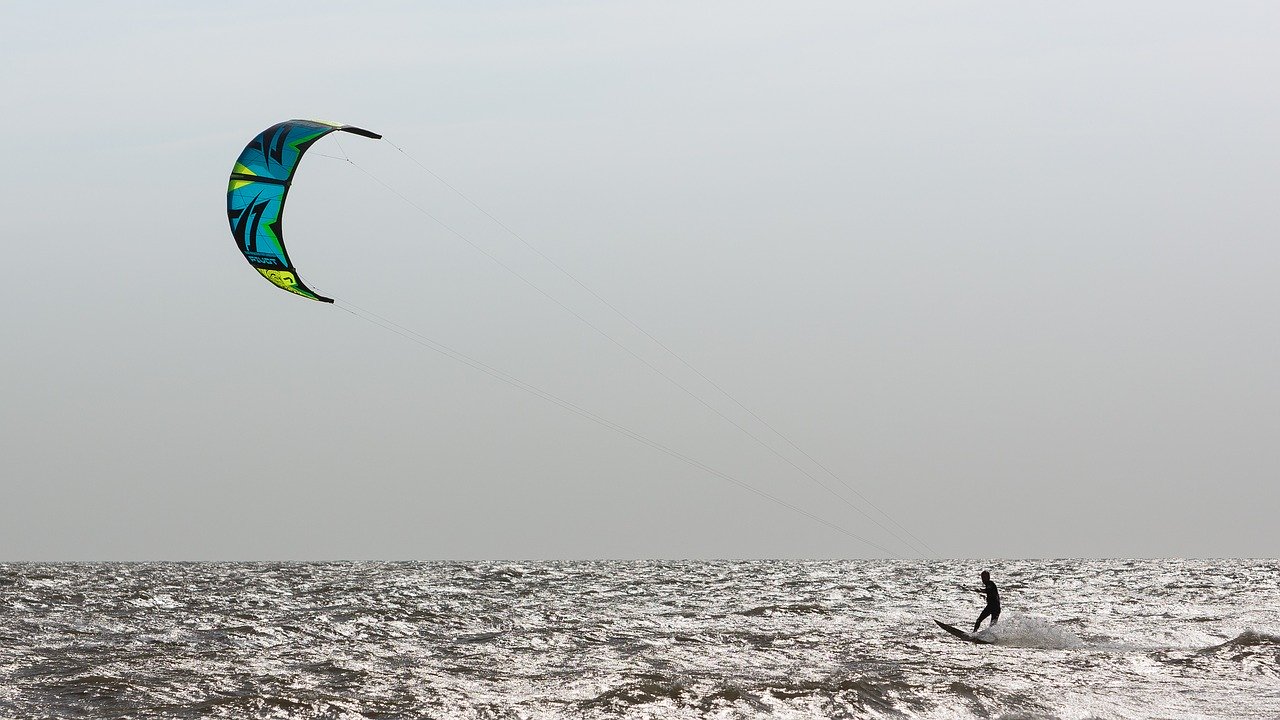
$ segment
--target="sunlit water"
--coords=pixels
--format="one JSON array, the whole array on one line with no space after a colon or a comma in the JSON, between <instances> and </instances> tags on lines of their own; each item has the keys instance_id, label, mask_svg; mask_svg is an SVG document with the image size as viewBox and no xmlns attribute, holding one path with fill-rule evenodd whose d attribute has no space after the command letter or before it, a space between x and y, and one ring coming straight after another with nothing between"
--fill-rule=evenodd
<instances>
[{"instance_id":1,"label":"sunlit water","mask_svg":"<svg viewBox=\"0 0 1280 720\"><path fill-rule=\"evenodd\" d=\"M0 716L18 718L278 717L283 718L716 718L912 717L945 718L1280 718L1280 564L1275 561L1060 561L816 562L618 562L51 564L0 564ZM976 573L987 566L1001 587L1005 610L991 645L972 645L939 631L933 617L969 628L982 606Z\"/></svg>"}]
</instances>

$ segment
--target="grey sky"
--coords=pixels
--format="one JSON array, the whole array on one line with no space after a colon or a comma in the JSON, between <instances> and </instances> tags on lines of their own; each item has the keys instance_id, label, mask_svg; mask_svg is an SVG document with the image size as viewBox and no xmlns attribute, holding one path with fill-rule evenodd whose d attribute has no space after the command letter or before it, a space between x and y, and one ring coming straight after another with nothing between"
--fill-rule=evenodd
<instances>
[{"instance_id":1,"label":"grey sky","mask_svg":"<svg viewBox=\"0 0 1280 720\"><path fill-rule=\"evenodd\" d=\"M0 86L7 139L0 202L7 259L0 267L0 441L3 445L0 559L853 557L884 553L347 314L276 291L243 262L226 228L224 190L232 159L258 130L292 116L340 121L379 131L606 298L945 556L1274 556L1280 515L1280 333L1277 329L1280 204L1280 7L1273 2L1131 3L62 3L10 2L0 6ZM769 432L386 143L335 135L305 159L286 211L286 242L306 281L907 555L907 548L369 177L377 177L763 438ZM774 439L774 446L820 477L807 460Z\"/></svg>"}]
</instances>

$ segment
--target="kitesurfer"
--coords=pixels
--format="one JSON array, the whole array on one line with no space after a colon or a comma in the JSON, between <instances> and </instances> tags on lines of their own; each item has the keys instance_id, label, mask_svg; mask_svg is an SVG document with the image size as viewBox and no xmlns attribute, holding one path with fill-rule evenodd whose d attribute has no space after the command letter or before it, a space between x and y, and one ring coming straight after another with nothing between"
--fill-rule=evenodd
<instances>
[{"instance_id":1,"label":"kitesurfer","mask_svg":"<svg viewBox=\"0 0 1280 720\"><path fill-rule=\"evenodd\" d=\"M986 606L975 623L972 631L977 634L982 621L988 617L992 618L989 626L995 625L998 621L1001 610L999 594L996 584L991 580L989 571L983 570L980 575L984 585L984 590L974 590L980 594L984 594L986 598Z\"/></svg>"}]
</instances>

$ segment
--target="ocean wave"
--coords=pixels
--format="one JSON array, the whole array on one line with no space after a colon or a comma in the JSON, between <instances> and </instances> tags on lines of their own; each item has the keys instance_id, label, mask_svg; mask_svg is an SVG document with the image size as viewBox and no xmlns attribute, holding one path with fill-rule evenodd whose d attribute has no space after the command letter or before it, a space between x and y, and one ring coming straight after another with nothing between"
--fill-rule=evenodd
<instances>
[{"instance_id":1,"label":"ocean wave","mask_svg":"<svg viewBox=\"0 0 1280 720\"><path fill-rule=\"evenodd\" d=\"M1280 680L1280 635L1251 629L1247 629L1234 638L1223 643L1199 650L1196 654L1199 658L1232 663L1241 672L1267 678L1271 680Z\"/></svg>"},{"instance_id":2,"label":"ocean wave","mask_svg":"<svg viewBox=\"0 0 1280 720\"><path fill-rule=\"evenodd\" d=\"M939 695L937 687L913 683L904 679L872 674L811 679L777 679L754 683L715 681L676 675L650 675L622 682L579 703L579 710L591 716L602 711L624 717L703 717L710 716L751 717L835 717L858 718L900 717L995 718L1007 720L1058 720L1046 705L1021 693L995 693L983 686L954 682ZM641 715L633 711L646 707Z\"/></svg>"},{"instance_id":3,"label":"ocean wave","mask_svg":"<svg viewBox=\"0 0 1280 720\"><path fill-rule=\"evenodd\" d=\"M830 614L830 610L820 605L804 603L796 603L792 604L775 604L759 606L739 612L739 615L751 617L782 615L799 615L812 614L825 615Z\"/></svg>"},{"instance_id":4,"label":"ocean wave","mask_svg":"<svg viewBox=\"0 0 1280 720\"><path fill-rule=\"evenodd\" d=\"M687 678L656 675L644 675L607 690L581 703L583 709L603 707L617 709L638 705L642 705L666 700L679 701L690 693L690 682Z\"/></svg>"},{"instance_id":5,"label":"ocean wave","mask_svg":"<svg viewBox=\"0 0 1280 720\"><path fill-rule=\"evenodd\" d=\"M904 680L873 677L857 677L853 678L833 678L816 681L801 681L767 689L768 694L781 700L792 700L804 697L816 696L860 710L901 714L904 710L923 710L928 704L920 697L922 689Z\"/></svg>"},{"instance_id":6,"label":"ocean wave","mask_svg":"<svg viewBox=\"0 0 1280 720\"><path fill-rule=\"evenodd\" d=\"M1280 717L1280 639L1272 561L1253 563L1261 579L1212 604L1218 625L1193 622L1210 609L1204 598L1176 582L1203 566L1192 561L1125 562L1120 573L1100 574L1109 561L1021 561L1005 565L1007 611L993 630L995 647L958 642L925 623L958 602L935 564L878 562L622 562L544 563L442 563L0 564L0 576L17 580L0 587L0 717L309 718L401 717L614 720L774 719L919 717L927 720L1186 717L1255 719ZM871 597L835 585L865 590L875 578L894 578L891 591ZM1035 608L1058 621L1020 614L1019 608ZM1118 637L1142 647L1108 647Z\"/></svg>"},{"instance_id":7,"label":"ocean wave","mask_svg":"<svg viewBox=\"0 0 1280 720\"><path fill-rule=\"evenodd\" d=\"M1251 629L1246 629L1234 638L1222 643L1202 649L1200 654L1216 654L1240 650L1246 651L1256 649L1280 649L1280 635Z\"/></svg>"}]
</instances>

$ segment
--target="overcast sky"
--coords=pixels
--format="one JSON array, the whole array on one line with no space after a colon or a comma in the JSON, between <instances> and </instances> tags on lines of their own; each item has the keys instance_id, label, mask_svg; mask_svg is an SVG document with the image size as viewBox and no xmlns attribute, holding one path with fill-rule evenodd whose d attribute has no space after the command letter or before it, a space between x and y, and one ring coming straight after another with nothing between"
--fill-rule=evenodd
<instances>
[{"instance_id":1,"label":"overcast sky","mask_svg":"<svg viewBox=\"0 0 1280 720\"><path fill-rule=\"evenodd\" d=\"M0 80L6 153L0 193L5 259L0 266L0 560L152 559L860 557L920 555L859 513L845 482L942 557L1145 556L1275 556L1280 518L1280 242L1280 6L1272 2L734 2L396 3L5 3L0 6ZM285 213L285 239L304 280L320 291L376 314L693 460L658 451L342 310L279 292L246 265L226 227L225 179L240 148L265 126L293 117L341 121L383 133L391 143L330 135L303 161ZM585 285L677 355L670 355L586 290Z\"/></svg>"}]
</instances>

